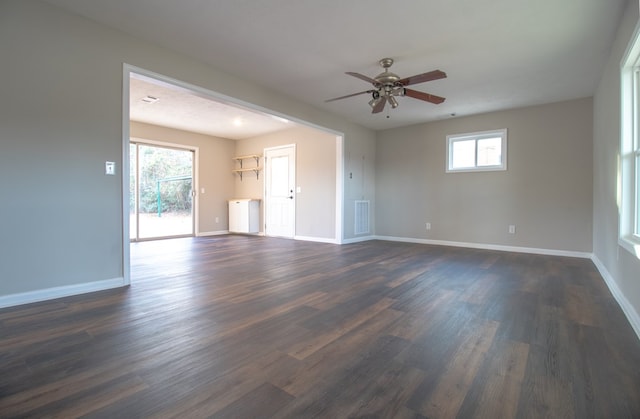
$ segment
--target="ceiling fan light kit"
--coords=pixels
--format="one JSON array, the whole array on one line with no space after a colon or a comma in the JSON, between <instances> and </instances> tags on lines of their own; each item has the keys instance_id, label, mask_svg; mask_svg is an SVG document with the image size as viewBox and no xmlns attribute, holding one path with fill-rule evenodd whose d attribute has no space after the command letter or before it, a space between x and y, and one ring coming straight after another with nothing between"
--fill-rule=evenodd
<instances>
[{"instance_id":1,"label":"ceiling fan light kit","mask_svg":"<svg viewBox=\"0 0 640 419\"><path fill-rule=\"evenodd\" d=\"M374 108L384 99L378 95L377 97L375 96L368 102L371 107Z\"/></svg>"},{"instance_id":2,"label":"ceiling fan light kit","mask_svg":"<svg viewBox=\"0 0 640 419\"><path fill-rule=\"evenodd\" d=\"M391 95L389 95L388 97L387 95L387 100L393 109L397 108L398 107L398 103L396 99Z\"/></svg>"},{"instance_id":3,"label":"ceiling fan light kit","mask_svg":"<svg viewBox=\"0 0 640 419\"><path fill-rule=\"evenodd\" d=\"M444 102L445 98L427 93L405 88L405 86L446 78L446 73L436 70L405 78L401 78L397 75L389 70L394 61L390 58L383 58L378 62L385 70L374 78L353 72L345 72L347 74L372 84L374 88L369 90L327 100L324 102L330 102L368 93L372 94L372 99L368 102L372 109L372 113L377 113L382 112L387 101L393 109L397 108L399 104L394 96L406 96L436 104Z\"/></svg>"}]
</instances>

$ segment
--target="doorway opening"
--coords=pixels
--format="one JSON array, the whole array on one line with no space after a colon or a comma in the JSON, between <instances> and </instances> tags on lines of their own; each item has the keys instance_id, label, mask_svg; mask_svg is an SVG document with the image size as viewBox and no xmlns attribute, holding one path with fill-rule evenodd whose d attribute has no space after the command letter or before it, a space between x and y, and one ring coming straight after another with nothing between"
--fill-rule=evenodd
<instances>
[{"instance_id":1,"label":"doorway opening","mask_svg":"<svg viewBox=\"0 0 640 419\"><path fill-rule=\"evenodd\" d=\"M129 202L130 240L135 241L190 236L194 236L194 150L148 144L131 140L129 147Z\"/></svg>"},{"instance_id":2,"label":"doorway opening","mask_svg":"<svg viewBox=\"0 0 640 419\"><path fill-rule=\"evenodd\" d=\"M199 133L229 140L242 140L233 137L239 126L243 126L243 118L234 116L237 110L263 115L263 119L283 123L294 123L328 137L330 147L335 147L331 154L335 160L335 165L329 169L330 177L334 179L334 184L322 190L328 191L329 199L322 200L331 204L324 214L334 214L326 218L331 219L333 234L327 233L307 235L308 225L303 226L303 234L294 238L304 240L320 241L339 244L343 243L343 169L344 135L339 132L282 114L260 106L134 66L124 63L123 70L123 149L123 165L122 180L123 202L122 208L123 222L123 276L126 284L131 284L131 249L129 245L131 234L130 224L139 222L130 218L131 209L130 184L131 171L129 167L130 160L131 124L144 123L183 131ZM198 163L204 151L195 147L196 160L194 193L192 213L193 219L191 234L186 236L204 236L220 234L227 224L226 213L218 221L219 213L211 211L210 207L221 201L226 205L227 200L245 192L241 189L251 185L243 185L241 181L235 181L235 191L227 193L211 204L213 195L210 188L202 184L202 165ZM180 117L195 123L192 112L177 112L165 105L174 103L150 92L146 96L133 102L131 87L138 80L147 81L153 85L173 91L168 97L175 100L175 93L184 93L189 96L188 101L206 100L208 104L202 109L207 111L207 116L199 121L208 121L210 125L218 125L223 120L233 120L233 128L222 134L211 134L206 131L193 130L188 127L168 124L168 120ZM308 194L297 200L301 208L298 212L298 217L311 214L315 206L308 205L308 196L318 196ZM146 103L153 102L150 106L137 110L141 112L136 118L132 118L131 109L136 108L139 101ZM151 112L161 114L161 122L157 123L147 118ZM300 174L300 179L309 174L309 165L305 163ZM154 134L145 138L144 142L156 143L151 138L165 141ZM215 159L218 168L225 166L225 162ZM211 167L211 159L207 158L205 165L208 171ZM236 146L236 153L230 153L231 158L235 155L242 154ZM173 141L169 139L170 146L177 142L181 146L183 141ZM264 193L264 189L261 184L257 195ZM232 173L233 164L229 163L228 173ZM220 222L220 228L208 226ZM304 163L310 159L305 155ZM265 176L260 176L260 184ZM296 186L296 194L301 189ZM219 178L226 178L226 173ZM158 111L164 108L164 113ZM140 227L135 225L136 231ZM222 185L227 188L229 184ZM253 138L249 136L241 138Z\"/></svg>"}]
</instances>

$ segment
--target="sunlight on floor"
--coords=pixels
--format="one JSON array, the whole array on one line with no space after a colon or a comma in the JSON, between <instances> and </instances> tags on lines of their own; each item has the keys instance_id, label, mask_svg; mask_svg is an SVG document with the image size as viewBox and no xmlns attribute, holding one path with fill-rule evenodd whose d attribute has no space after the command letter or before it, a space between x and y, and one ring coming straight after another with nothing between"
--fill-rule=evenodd
<instances>
[{"instance_id":1,"label":"sunlight on floor","mask_svg":"<svg viewBox=\"0 0 640 419\"><path fill-rule=\"evenodd\" d=\"M163 213L161 217L156 214L141 213L139 216L140 223L139 234L139 238L165 237L172 236L193 234L193 226L191 214L175 213ZM132 216L130 220L130 238L135 237L136 227L135 218Z\"/></svg>"}]
</instances>

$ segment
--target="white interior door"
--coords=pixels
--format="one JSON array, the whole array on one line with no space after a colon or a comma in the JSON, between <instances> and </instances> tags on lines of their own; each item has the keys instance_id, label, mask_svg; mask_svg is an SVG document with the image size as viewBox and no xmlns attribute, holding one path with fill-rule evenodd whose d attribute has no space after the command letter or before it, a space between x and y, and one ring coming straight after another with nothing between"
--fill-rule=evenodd
<instances>
[{"instance_id":1,"label":"white interior door","mask_svg":"<svg viewBox=\"0 0 640 419\"><path fill-rule=\"evenodd\" d=\"M295 144L281 147L265 149L265 235L293 238L295 233Z\"/></svg>"}]
</instances>

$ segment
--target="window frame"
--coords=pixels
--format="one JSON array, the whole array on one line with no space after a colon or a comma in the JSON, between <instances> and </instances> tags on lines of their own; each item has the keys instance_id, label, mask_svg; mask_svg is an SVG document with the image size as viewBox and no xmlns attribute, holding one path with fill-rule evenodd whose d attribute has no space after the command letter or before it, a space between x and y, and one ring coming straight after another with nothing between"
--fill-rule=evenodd
<instances>
[{"instance_id":1,"label":"window frame","mask_svg":"<svg viewBox=\"0 0 640 419\"><path fill-rule=\"evenodd\" d=\"M634 235L636 240L640 242L640 146L636 145L635 156L635 170L636 174L635 179L636 184L635 215L635 228Z\"/></svg>"},{"instance_id":2,"label":"window frame","mask_svg":"<svg viewBox=\"0 0 640 419\"><path fill-rule=\"evenodd\" d=\"M476 172L499 171L507 171L507 128L500 129L451 135L447 135L446 154L446 173ZM478 141L480 140L497 137L501 138L501 163L497 165L478 166ZM472 139L475 143L475 165L470 167L458 168L453 168L453 143L464 141L471 141Z\"/></svg>"},{"instance_id":3,"label":"window frame","mask_svg":"<svg viewBox=\"0 0 640 419\"><path fill-rule=\"evenodd\" d=\"M619 227L618 241L619 245L640 259L640 23L636 28L621 62L621 121L618 178Z\"/></svg>"}]
</instances>

